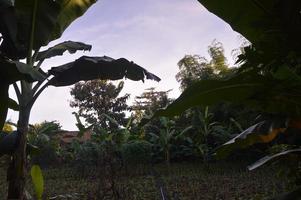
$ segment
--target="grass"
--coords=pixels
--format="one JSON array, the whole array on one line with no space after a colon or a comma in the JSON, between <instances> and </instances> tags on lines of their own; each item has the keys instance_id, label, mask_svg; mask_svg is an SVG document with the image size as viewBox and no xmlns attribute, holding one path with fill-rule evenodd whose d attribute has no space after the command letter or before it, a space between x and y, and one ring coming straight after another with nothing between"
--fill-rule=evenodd
<instances>
[{"instance_id":1,"label":"grass","mask_svg":"<svg viewBox=\"0 0 301 200\"><path fill-rule=\"evenodd\" d=\"M284 191L284 183L277 179L273 170L269 169L260 169L253 172L249 172L245 169L245 165L240 165L228 163L212 163L208 164L196 163L179 163L175 164L171 164L168 170L164 164L156 165L153 167L149 166L129 167L128 171L120 170L107 174L103 168L90 167L86 167L80 170L73 167L63 167L47 169L44 170L45 187L44 196L51 197L54 199L101 199L104 195L106 200L114 198L136 200L161 200L163 193L167 199L184 200L192 199L217 200L228 199L232 200L249 199L263 199L274 195ZM0 169L0 199L5 199L6 185L5 171L2 166ZM31 193L33 193L31 184L29 180L27 189ZM114 188L110 190L105 195L105 188Z\"/></svg>"}]
</instances>

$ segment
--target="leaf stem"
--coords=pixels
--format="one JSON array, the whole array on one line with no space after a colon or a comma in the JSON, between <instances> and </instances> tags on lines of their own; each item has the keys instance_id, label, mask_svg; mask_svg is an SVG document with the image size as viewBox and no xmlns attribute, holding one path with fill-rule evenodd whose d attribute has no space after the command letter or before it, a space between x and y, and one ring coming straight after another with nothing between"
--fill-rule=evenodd
<instances>
[{"instance_id":1,"label":"leaf stem","mask_svg":"<svg viewBox=\"0 0 301 200\"><path fill-rule=\"evenodd\" d=\"M33 98L31 100L28 105L31 107L39 96L50 84L49 85L50 82L49 81L43 85L36 93L37 94L34 94Z\"/></svg>"},{"instance_id":2,"label":"leaf stem","mask_svg":"<svg viewBox=\"0 0 301 200\"><path fill-rule=\"evenodd\" d=\"M13 85L17 98L20 104L21 98L21 93L19 88L17 84L15 83L17 82L13 83Z\"/></svg>"}]
</instances>

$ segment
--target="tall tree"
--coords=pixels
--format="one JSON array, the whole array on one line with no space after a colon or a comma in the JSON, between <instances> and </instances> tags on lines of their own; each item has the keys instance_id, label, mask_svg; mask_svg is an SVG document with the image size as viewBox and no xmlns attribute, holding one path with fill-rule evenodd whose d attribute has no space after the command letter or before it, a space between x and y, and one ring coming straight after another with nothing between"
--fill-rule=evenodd
<instances>
[{"instance_id":1,"label":"tall tree","mask_svg":"<svg viewBox=\"0 0 301 200\"><path fill-rule=\"evenodd\" d=\"M124 82L120 82L116 87L113 83L106 80L92 80L90 81L80 82L74 85L71 89L70 93L74 99L70 103L71 107L79 108L78 112L79 116L83 117L89 125L94 125L99 126L106 129L113 129L117 128L115 123L113 123L109 120L102 114L105 114L111 117L117 121L121 125L126 125L125 111L130 110L126 102L130 95L126 94L122 96L119 96L124 86Z\"/></svg>"},{"instance_id":2,"label":"tall tree","mask_svg":"<svg viewBox=\"0 0 301 200\"><path fill-rule=\"evenodd\" d=\"M210 60L208 60L204 57L197 55L187 55L178 62L178 66L180 71L176 74L176 80L180 83L180 87L183 92L187 87L200 80L204 80L221 78L226 75L229 70L226 58L224 55L224 49L222 43L214 40L208 47L208 53L210 57Z\"/></svg>"},{"instance_id":3,"label":"tall tree","mask_svg":"<svg viewBox=\"0 0 301 200\"><path fill-rule=\"evenodd\" d=\"M157 110L166 106L171 102L171 100L168 96L168 93L172 90L162 91L156 91L154 87L153 87L146 89L140 96L136 96L135 99L134 103L131 107L131 111L132 109L135 113L133 114L138 121L145 115L149 116L151 115Z\"/></svg>"}]
</instances>

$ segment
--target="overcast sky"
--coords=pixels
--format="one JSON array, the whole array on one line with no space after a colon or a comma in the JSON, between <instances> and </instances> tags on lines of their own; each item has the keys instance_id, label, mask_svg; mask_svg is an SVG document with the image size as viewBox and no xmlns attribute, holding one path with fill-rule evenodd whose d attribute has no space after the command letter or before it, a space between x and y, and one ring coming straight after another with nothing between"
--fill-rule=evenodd
<instances>
[{"instance_id":1,"label":"overcast sky","mask_svg":"<svg viewBox=\"0 0 301 200\"><path fill-rule=\"evenodd\" d=\"M217 17L210 13L196 0L100 0L89 9L82 17L77 20L66 30L61 38L51 43L50 46L66 40L80 41L89 44L93 46L90 52L82 52L70 55L66 53L61 57L57 57L45 62L44 69L59 65L74 60L82 55L99 56L105 55L116 59L122 57L131 60L160 77L162 81L158 83L151 81L146 81L145 83L126 80L123 93L131 93L131 100L136 96L141 94L146 88L155 87L159 90L166 90L173 89L169 96L174 97L180 96L179 85L175 79L175 75L178 71L177 62L187 54L196 54L208 57L207 48L215 38L224 44L225 51L229 64L233 63L231 53L232 50L240 46L241 40L236 32L233 31L230 26ZM69 102L71 98L68 87L57 88L49 87L39 98L33 108L30 123L37 123L47 120L56 120L60 122L65 130L76 130L75 123L75 118L71 113L76 110L69 108ZM7 118L17 122L17 113L10 111ZM14 96L13 91L10 91L10 96Z\"/></svg>"}]
</instances>

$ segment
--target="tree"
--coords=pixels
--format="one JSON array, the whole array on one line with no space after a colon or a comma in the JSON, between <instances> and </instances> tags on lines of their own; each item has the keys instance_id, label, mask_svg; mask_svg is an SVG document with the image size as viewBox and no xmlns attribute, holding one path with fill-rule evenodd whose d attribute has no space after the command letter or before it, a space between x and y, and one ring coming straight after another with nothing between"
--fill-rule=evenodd
<instances>
[{"instance_id":1,"label":"tree","mask_svg":"<svg viewBox=\"0 0 301 200\"><path fill-rule=\"evenodd\" d=\"M92 125L99 126L104 129L108 130L108 129L112 130L118 128L115 123L113 123L105 117L104 117L103 113L111 117L117 121L121 125L126 125L125 111L130 110L126 103L126 102L129 97L129 93L122 96L119 96L123 88L124 82L121 82L116 86L112 83L105 80L91 80L93 81L80 82L74 85L71 89L70 93L74 100L70 102L70 106L80 109L78 110L79 116L83 117L88 124Z\"/></svg>"},{"instance_id":2,"label":"tree","mask_svg":"<svg viewBox=\"0 0 301 200\"><path fill-rule=\"evenodd\" d=\"M188 87L199 80L203 80L223 78L230 70L228 67L227 61L224 55L224 49L222 43L215 40L208 47L208 52L210 57L209 61L204 57L197 55L187 55L178 62L178 66L180 71L176 74L176 80L180 83L180 87L182 91L183 91Z\"/></svg>"},{"instance_id":3,"label":"tree","mask_svg":"<svg viewBox=\"0 0 301 200\"><path fill-rule=\"evenodd\" d=\"M29 126L29 128L27 138L28 144L29 144L31 148L37 148L39 149L39 153L35 155L30 156L31 158L31 163L42 165L48 165L57 163L58 159L58 154L57 154L59 147L59 141L57 136L56 138L56 134L60 131L61 131L61 125L56 121L44 121L44 122L32 125Z\"/></svg>"},{"instance_id":4,"label":"tree","mask_svg":"<svg viewBox=\"0 0 301 200\"><path fill-rule=\"evenodd\" d=\"M78 42L69 41L58 44L44 51L39 51L40 47L48 45L49 42L59 38L66 28L76 19L85 13L86 10L96 2L96 0L62 0L58 1L46 0L33 0L29 1L17 0L3 0L0 4L0 32L2 36L0 59L1 68L0 79L0 128L2 129L7 113L8 107L19 111L19 116L17 133L9 137L15 136L13 148L9 145L2 145L2 150L8 152L13 156L8 171L8 179L9 185L7 198L24 200L24 194L26 171L26 142L29 120L32 107L39 96L48 86L55 86L55 87L71 85L81 80L104 79L109 79L116 80L126 77L132 80L144 80L144 78L160 81L160 79L134 63L123 58L115 59L108 57L93 57L83 56L73 62L68 63L57 67L52 67L49 71L45 72L41 68L44 60L52 57L61 55L66 51L73 53L79 50L90 50L92 46ZM10 85L13 85L18 99L18 103L8 97L8 89ZM26 59L26 63L20 62L21 59ZM3 137L2 142L7 140Z\"/></svg>"},{"instance_id":5,"label":"tree","mask_svg":"<svg viewBox=\"0 0 301 200\"><path fill-rule=\"evenodd\" d=\"M169 104L172 100L168 97L168 93L172 90L162 91L155 91L155 88L151 87L153 88L149 88L139 96L136 96L135 99L133 106L131 106L131 110L135 111L134 116L138 122L139 121L141 120L143 116L149 116L153 114L156 110L163 108Z\"/></svg>"},{"instance_id":6,"label":"tree","mask_svg":"<svg viewBox=\"0 0 301 200\"><path fill-rule=\"evenodd\" d=\"M227 63L226 57L224 55L224 49L222 43L217 41L218 40L213 40L211 44L208 47L208 53L210 57L210 60L208 60L204 57L197 55L187 55L178 62L179 71L176 75L176 80L180 83L180 87L182 91L192 86L196 83L201 80L217 80L224 79L232 73L233 69L230 69ZM212 124L211 123L214 118L218 118L217 113L211 113L211 110L217 110L215 109L218 106L210 107L210 123L208 116L208 106L203 106L203 108L199 107L194 107L186 111L177 121L177 125L183 128L187 127L187 123L193 127L190 132L190 134L199 149L201 150L201 145L205 150L201 153L204 155L208 153L209 146L212 147L213 145L208 142L207 138L210 137L212 138L212 132L218 127L222 129L221 125L217 126L217 122ZM218 116L223 116L227 111L225 110L219 110ZM229 118L224 118L219 120L220 123L225 120L229 121ZM231 110L229 105L229 110Z\"/></svg>"}]
</instances>

